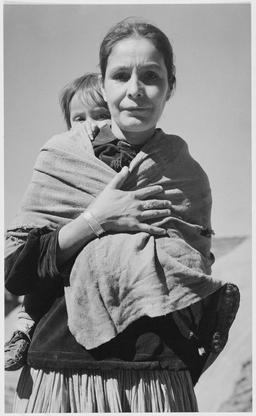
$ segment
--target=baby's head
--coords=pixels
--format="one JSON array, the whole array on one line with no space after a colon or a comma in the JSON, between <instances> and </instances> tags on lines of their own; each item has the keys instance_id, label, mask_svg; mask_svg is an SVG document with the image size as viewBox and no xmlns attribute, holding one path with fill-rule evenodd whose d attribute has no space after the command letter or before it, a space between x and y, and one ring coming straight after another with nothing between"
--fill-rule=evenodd
<instances>
[{"instance_id":1,"label":"baby's head","mask_svg":"<svg viewBox=\"0 0 256 416\"><path fill-rule=\"evenodd\" d=\"M101 82L98 73L87 73L68 84L63 90L60 96L60 104L66 123L68 130L75 124L88 120L90 120L95 122L106 119L110 119L110 115L107 104L104 100L101 91Z\"/></svg>"}]
</instances>

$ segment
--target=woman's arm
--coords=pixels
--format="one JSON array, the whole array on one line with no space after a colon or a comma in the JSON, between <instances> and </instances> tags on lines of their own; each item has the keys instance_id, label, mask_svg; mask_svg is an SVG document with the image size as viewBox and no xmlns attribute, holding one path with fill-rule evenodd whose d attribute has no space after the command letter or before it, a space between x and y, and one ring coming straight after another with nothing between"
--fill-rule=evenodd
<instances>
[{"instance_id":1,"label":"woman's arm","mask_svg":"<svg viewBox=\"0 0 256 416\"><path fill-rule=\"evenodd\" d=\"M81 215L58 230L52 231L46 227L32 230L29 234L27 241L5 260L6 288L15 295L24 295L38 289L42 284L50 290L58 285L63 285L62 277L68 274L63 272L70 269L78 253L88 242L97 237L84 217ZM170 215L170 201L163 199L152 199L161 196L162 186L153 186L131 192L119 190L130 172L126 166L122 171L118 173L88 208L92 215L107 233L128 232L136 232L143 231L155 235L163 235L167 232L160 225L156 225L158 220ZM152 221L153 217L153 224L147 224L148 219Z\"/></svg>"}]
</instances>

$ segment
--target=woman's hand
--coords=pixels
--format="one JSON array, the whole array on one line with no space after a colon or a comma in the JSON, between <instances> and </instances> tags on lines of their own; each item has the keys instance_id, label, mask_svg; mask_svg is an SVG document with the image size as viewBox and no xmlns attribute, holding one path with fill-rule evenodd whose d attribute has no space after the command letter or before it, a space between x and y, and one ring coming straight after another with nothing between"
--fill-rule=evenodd
<instances>
[{"instance_id":1,"label":"woman's hand","mask_svg":"<svg viewBox=\"0 0 256 416\"><path fill-rule=\"evenodd\" d=\"M88 208L91 213L107 232L139 232L141 231L158 236L166 235L166 231L164 227L165 222L171 214L171 202L165 199L162 186L152 186L134 191L125 191L119 190L122 186L129 174L128 168L124 167L112 180L106 187L89 206ZM82 214L61 228L58 235L58 244L56 256L57 266L58 268L74 256L89 242L97 237ZM148 224L149 220L151 224Z\"/></svg>"},{"instance_id":2,"label":"woman's hand","mask_svg":"<svg viewBox=\"0 0 256 416\"><path fill-rule=\"evenodd\" d=\"M158 185L152 186L134 191L125 191L119 190L129 175L129 171L128 167L124 167L112 180L101 193L90 205L88 208L97 221L101 224L105 231L110 232L137 232L142 231L156 235L166 235L166 230L160 226L156 226L154 223L171 215L171 202L164 199L157 199L157 195L163 192L162 186ZM146 223L150 220L151 224Z\"/></svg>"}]
</instances>

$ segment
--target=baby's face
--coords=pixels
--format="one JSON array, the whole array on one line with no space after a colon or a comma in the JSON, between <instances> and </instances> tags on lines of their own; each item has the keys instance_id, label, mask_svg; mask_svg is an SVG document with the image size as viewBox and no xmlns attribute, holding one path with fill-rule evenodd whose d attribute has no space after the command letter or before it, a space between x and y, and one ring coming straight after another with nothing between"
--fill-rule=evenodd
<instances>
[{"instance_id":1,"label":"baby's face","mask_svg":"<svg viewBox=\"0 0 256 416\"><path fill-rule=\"evenodd\" d=\"M75 94L70 103L70 119L71 127L78 123L83 123L81 122L89 121L93 127L93 125L100 127L102 120L106 120L109 119L109 112L105 107L101 107L95 103L88 105L85 101L81 99L81 94L77 93L79 94Z\"/></svg>"}]
</instances>

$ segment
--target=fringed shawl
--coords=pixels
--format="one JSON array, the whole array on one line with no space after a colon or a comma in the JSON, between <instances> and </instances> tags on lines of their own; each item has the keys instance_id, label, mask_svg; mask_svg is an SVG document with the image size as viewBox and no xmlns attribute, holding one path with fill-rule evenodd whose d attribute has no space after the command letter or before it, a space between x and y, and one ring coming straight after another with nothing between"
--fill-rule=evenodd
<instances>
[{"instance_id":1,"label":"fringed shawl","mask_svg":"<svg viewBox=\"0 0 256 416\"><path fill-rule=\"evenodd\" d=\"M197 302L217 290L223 283L210 277L212 260L210 253L211 238L205 234L204 230L210 229L211 193L207 176L197 162L190 156L186 143L179 136L167 135L157 128L154 136L147 142L129 165L131 173L122 190L132 190L156 184L174 192L172 215L167 225L168 236L156 238L146 233L133 233L107 234L88 243L77 256L70 275L70 285L65 290L69 327L76 340L86 348L91 349L107 342L121 332L130 324L143 315L160 316L184 308ZM92 146L82 126L61 135L55 136L44 145L35 164L32 180L24 198L20 211L8 231L9 235L15 234L17 228L29 229L48 225L54 228L61 226L80 215L116 174L113 170L95 157Z\"/></svg>"}]
</instances>

